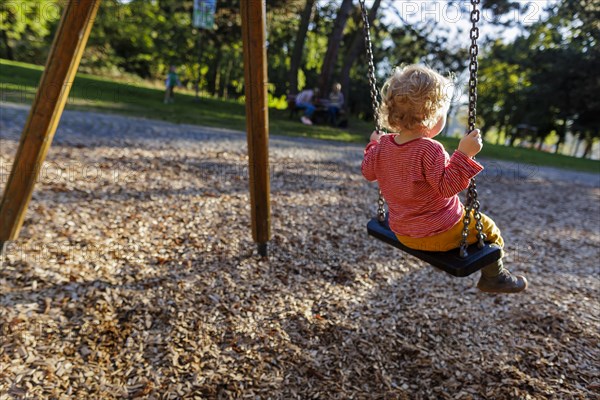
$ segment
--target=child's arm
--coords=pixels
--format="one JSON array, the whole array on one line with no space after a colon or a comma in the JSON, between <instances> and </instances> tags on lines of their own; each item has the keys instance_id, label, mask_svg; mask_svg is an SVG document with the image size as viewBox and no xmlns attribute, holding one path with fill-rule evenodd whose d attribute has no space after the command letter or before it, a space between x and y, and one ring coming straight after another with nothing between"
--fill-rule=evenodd
<instances>
[{"instance_id":1,"label":"child's arm","mask_svg":"<svg viewBox=\"0 0 600 400\"><path fill-rule=\"evenodd\" d=\"M449 198L459 193L468 187L471 178L483 170L483 166L471 158L460 151L456 151L450 158L441 145L437 145L431 147L424 156L423 163L426 181L443 197Z\"/></svg>"},{"instance_id":2,"label":"child's arm","mask_svg":"<svg viewBox=\"0 0 600 400\"><path fill-rule=\"evenodd\" d=\"M361 166L361 170L364 177L368 180L372 182L377 180L376 174L375 161L375 156L376 150L379 144L379 140L381 135L374 131L371 136L371 140L367 146L364 152L364 156L363 161Z\"/></svg>"}]
</instances>

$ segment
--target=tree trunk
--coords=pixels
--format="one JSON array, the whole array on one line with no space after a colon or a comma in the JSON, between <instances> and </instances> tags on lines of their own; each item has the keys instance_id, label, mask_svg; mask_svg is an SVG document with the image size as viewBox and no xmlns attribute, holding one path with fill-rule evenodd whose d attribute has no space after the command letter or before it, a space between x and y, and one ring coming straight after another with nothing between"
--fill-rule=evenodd
<instances>
[{"instance_id":1,"label":"tree trunk","mask_svg":"<svg viewBox=\"0 0 600 400\"><path fill-rule=\"evenodd\" d=\"M298 94L298 73L302 59L304 45L307 35L308 29L315 3L315 0L307 0L303 11L301 15L300 25L297 34L290 62L290 69L288 78L289 80L289 85L288 90L289 94Z\"/></svg>"},{"instance_id":2,"label":"tree trunk","mask_svg":"<svg viewBox=\"0 0 600 400\"><path fill-rule=\"evenodd\" d=\"M516 140L517 139L519 135L518 130L517 132L511 133L510 135L510 139L509 146L514 148Z\"/></svg>"},{"instance_id":3,"label":"tree trunk","mask_svg":"<svg viewBox=\"0 0 600 400\"><path fill-rule=\"evenodd\" d=\"M344 58L342 68L340 75L340 83L341 83L344 96L347 106L350 95L350 72L361 50L364 50L364 32L361 20L361 25L354 38ZM375 0L369 12L368 18L370 26L372 25L376 17L381 0Z\"/></svg>"},{"instance_id":4,"label":"tree trunk","mask_svg":"<svg viewBox=\"0 0 600 400\"><path fill-rule=\"evenodd\" d=\"M5 30L1 30L2 38L5 45L6 51L6 55L7 59L12 60L10 61L14 60L14 56L12 48L10 46L7 34Z\"/></svg>"},{"instance_id":5,"label":"tree trunk","mask_svg":"<svg viewBox=\"0 0 600 400\"><path fill-rule=\"evenodd\" d=\"M537 143L536 145L536 149L539 151L541 151L543 146L544 141L543 138L539 138Z\"/></svg>"},{"instance_id":6,"label":"tree trunk","mask_svg":"<svg viewBox=\"0 0 600 400\"><path fill-rule=\"evenodd\" d=\"M577 134L576 144L574 149L571 155L574 157L577 157L577 154L582 141L582 137L580 133L578 136Z\"/></svg>"},{"instance_id":7,"label":"tree trunk","mask_svg":"<svg viewBox=\"0 0 600 400\"><path fill-rule=\"evenodd\" d=\"M560 137L559 140L556 142L554 150L554 154L560 154L560 147L562 143Z\"/></svg>"},{"instance_id":8,"label":"tree trunk","mask_svg":"<svg viewBox=\"0 0 600 400\"><path fill-rule=\"evenodd\" d=\"M335 67L339 50L343 36L343 32L353 6L353 0L343 0L338 12L333 29L328 40L328 47L324 58L319 81L319 87L322 96L325 96L329 91L331 80Z\"/></svg>"},{"instance_id":9,"label":"tree trunk","mask_svg":"<svg viewBox=\"0 0 600 400\"><path fill-rule=\"evenodd\" d=\"M201 69L202 69L203 48L201 40L201 31L199 28L198 33L197 43L198 49L198 72L197 77L194 88L195 88L195 97L194 101L197 102L199 101L199 97L200 85L202 77Z\"/></svg>"},{"instance_id":10,"label":"tree trunk","mask_svg":"<svg viewBox=\"0 0 600 400\"><path fill-rule=\"evenodd\" d=\"M562 142L560 138L559 139L555 145L554 154L562 154L561 150Z\"/></svg>"},{"instance_id":11,"label":"tree trunk","mask_svg":"<svg viewBox=\"0 0 600 400\"><path fill-rule=\"evenodd\" d=\"M586 144L582 158L589 158L591 154L593 146L593 143L594 141L592 137L586 137Z\"/></svg>"},{"instance_id":12,"label":"tree trunk","mask_svg":"<svg viewBox=\"0 0 600 400\"><path fill-rule=\"evenodd\" d=\"M207 89L212 96L216 95L217 89L217 82L219 74L219 70L222 58L222 49L219 47L217 47L215 57L212 64L211 69L209 72L209 76L207 84Z\"/></svg>"},{"instance_id":13,"label":"tree trunk","mask_svg":"<svg viewBox=\"0 0 600 400\"><path fill-rule=\"evenodd\" d=\"M224 75L222 72L219 82L219 86L218 97L221 98L227 98L227 88L229 84L230 79L231 71L233 67L233 58L230 58L225 72Z\"/></svg>"},{"instance_id":14,"label":"tree trunk","mask_svg":"<svg viewBox=\"0 0 600 400\"><path fill-rule=\"evenodd\" d=\"M560 154L560 151L561 147L565 140L566 134L566 125L567 127L566 120L560 127L560 129L557 129L558 139L557 144L556 142L555 154Z\"/></svg>"}]
</instances>

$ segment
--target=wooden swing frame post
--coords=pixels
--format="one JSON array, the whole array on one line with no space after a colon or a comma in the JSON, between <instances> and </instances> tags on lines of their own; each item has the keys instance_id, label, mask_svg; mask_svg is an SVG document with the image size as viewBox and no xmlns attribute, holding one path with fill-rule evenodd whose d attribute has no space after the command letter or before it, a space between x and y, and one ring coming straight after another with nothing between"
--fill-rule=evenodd
<instances>
[{"instance_id":1,"label":"wooden swing frame post","mask_svg":"<svg viewBox=\"0 0 600 400\"><path fill-rule=\"evenodd\" d=\"M39 86L26 123L21 136L18 149L0 205L0 249L3 249L8 241L17 239L22 226L38 175L42 167L51 144L71 88L101 0L68 1L64 9L58 29L53 42Z\"/></svg>"},{"instance_id":2,"label":"wooden swing frame post","mask_svg":"<svg viewBox=\"0 0 600 400\"><path fill-rule=\"evenodd\" d=\"M67 2L47 60L45 69L20 140L18 149L0 205L0 253L4 251L5 245L12 240L16 240L20 232L39 172L45 160L65 105L100 4L100 0L79 0ZM262 0L242 0L241 4L244 51L244 64L246 84L246 103L252 230L252 234L261 255L266 255L267 243L270 239L270 191L268 153L268 119L266 41L266 3Z\"/></svg>"},{"instance_id":3,"label":"wooden swing frame post","mask_svg":"<svg viewBox=\"0 0 600 400\"><path fill-rule=\"evenodd\" d=\"M271 238L270 225L270 195L268 133L267 61L266 52L266 4L264 0L241 0L241 7L243 47L245 72L246 118L249 162L249 179L251 206L252 234L254 240L258 246L258 251L261 256L267 256L267 243Z\"/></svg>"}]
</instances>

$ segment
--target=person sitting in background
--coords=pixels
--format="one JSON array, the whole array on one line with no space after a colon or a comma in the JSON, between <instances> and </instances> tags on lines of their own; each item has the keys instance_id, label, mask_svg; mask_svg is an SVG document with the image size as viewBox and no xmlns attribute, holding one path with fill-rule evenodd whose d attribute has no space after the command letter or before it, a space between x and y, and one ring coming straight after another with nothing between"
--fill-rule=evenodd
<instances>
[{"instance_id":1,"label":"person sitting in background","mask_svg":"<svg viewBox=\"0 0 600 400\"><path fill-rule=\"evenodd\" d=\"M332 88L332 90L329 95L328 111L329 115L329 121L332 126L337 126L337 117L344 104L344 97L341 91L341 87L342 88L340 83L335 83Z\"/></svg>"},{"instance_id":2,"label":"person sitting in background","mask_svg":"<svg viewBox=\"0 0 600 400\"><path fill-rule=\"evenodd\" d=\"M311 118L316 108L313 103L313 99L318 93L318 89L307 89L300 92L296 97L295 101L296 107L304 109L304 114L301 118L301 122L306 125L312 125L313 123Z\"/></svg>"}]
</instances>

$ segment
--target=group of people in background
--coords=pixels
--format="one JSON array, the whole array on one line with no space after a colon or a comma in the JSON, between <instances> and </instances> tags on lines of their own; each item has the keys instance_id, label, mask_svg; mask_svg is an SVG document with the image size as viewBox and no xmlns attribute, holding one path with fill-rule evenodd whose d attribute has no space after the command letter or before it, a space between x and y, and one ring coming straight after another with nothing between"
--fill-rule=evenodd
<instances>
[{"instance_id":1,"label":"group of people in background","mask_svg":"<svg viewBox=\"0 0 600 400\"><path fill-rule=\"evenodd\" d=\"M342 88L340 83L335 83L327 98L323 99L319 99L319 88L302 90L296 97L295 102L296 107L304 110L304 113L301 118L301 122L306 125L313 125L313 116L317 108L317 104L322 105L327 109L328 117L328 122L333 126L338 126L338 117L344 105L344 97L341 90Z\"/></svg>"},{"instance_id":2,"label":"group of people in background","mask_svg":"<svg viewBox=\"0 0 600 400\"><path fill-rule=\"evenodd\" d=\"M317 105L321 106L327 111L328 121L332 126L338 127L338 117L344 106L344 96L341 90L342 88L341 83L335 83L332 88L327 98L319 98L319 88L302 90L296 97L295 102L296 108L303 109L304 112L301 118L301 122L306 125L313 125L313 115L317 109ZM165 81L165 89L164 104L174 103L174 91L175 87L183 87L176 71L176 67L171 65Z\"/></svg>"}]
</instances>

